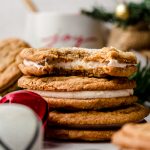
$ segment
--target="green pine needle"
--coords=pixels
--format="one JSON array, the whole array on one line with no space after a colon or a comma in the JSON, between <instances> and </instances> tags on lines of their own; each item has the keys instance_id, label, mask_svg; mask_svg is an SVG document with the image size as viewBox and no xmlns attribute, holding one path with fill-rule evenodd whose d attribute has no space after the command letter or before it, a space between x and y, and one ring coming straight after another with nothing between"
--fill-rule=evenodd
<instances>
[{"instance_id":1,"label":"green pine needle","mask_svg":"<svg viewBox=\"0 0 150 150\"><path fill-rule=\"evenodd\" d=\"M141 68L141 64L139 63L137 67L138 69L136 73L131 77L130 78L130 79L134 79L136 82L137 86L134 91L134 93L137 97L138 96L140 104L141 103L143 103L147 101L150 102L150 65L148 61L147 62L147 63L145 67Z\"/></svg>"},{"instance_id":2,"label":"green pine needle","mask_svg":"<svg viewBox=\"0 0 150 150\"><path fill-rule=\"evenodd\" d=\"M113 22L114 18L114 15L112 13L106 12L104 12L106 11L102 8L93 7L93 8L92 12L86 11L87 10L82 10L81 13L86 15L95 19L103 19L101 20L106 21Z\"/></svg>"},{"instance_id":3,"label":"green pine needle","mask_svg":"<svg viewBox=\"0 0 150 150\"><path fill-rule=\"evenodd\" d=\"M142 22L148 24L150 24L150 0L144 0L143 2L139 3L135 3L131 2L127 5L129 12L130 15L128 19L124 20L120 19L116 17L115 12L108 12L102 8L97 7L93 7L92 11L82 10L81 13L95 19L103 21L118 24L116 25L125 27L131 25L136 25L138 23Z\"/></svg>"}]
</instances>

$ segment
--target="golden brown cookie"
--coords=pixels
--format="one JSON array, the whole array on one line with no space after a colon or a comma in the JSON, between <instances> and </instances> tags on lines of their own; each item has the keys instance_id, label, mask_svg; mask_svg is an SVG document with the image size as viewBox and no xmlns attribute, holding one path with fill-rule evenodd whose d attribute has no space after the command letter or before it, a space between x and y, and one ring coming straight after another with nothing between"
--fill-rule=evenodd
<instances>
[{"instance_id":1,"label":"golden brown cookie","mask_svg":"<svg viewBox=\"0 0 150 150\"><path fill-rule=\"evenodd\" d=\"M149 150L150 148L150 123L145 123L143 124L128 124L126 125L112 137L112 142L120 147L122 147L128 149L132 149L145 150Z\"/></svg>"},{"instance_id":2,"label":"golden brown cookie","mask_svg":"<svg viewBox=\"0 0 150 150\"><path fill-rule=\"evenodd\" d=\"M3 96L9 93L15 91L23 89L19 87L18 88L17 82L15 83L6 89L4 89L6 90L2 92L1 91L0 96Z\"/></svg>"},{"instance_id":3,"label":"golden brown cookie","mask_svg":"<svg viewBox=\"0 0 150 150\"><path fill-rule=\"evenodd\" d=\"M25 49L21 52L21 56L24 62L19 65L19 66L22 72L26 75L33 75L37 76L46 75L79 75L86 76L95 77L114 76L127 77L131 75L136 72L136 62L137 64L136 58L134 54L130 52L123 52L112 47L105 47L101 49L94 49L78 48L72 47L74 48L63 48L35 49L31 48L29 49Z\"/></svg>"},{"instance_id":4,"label":"golden brown cookie","mask_svg":"<svg viewBox=\"0 0 150 150\"><path fill-rule=\"evenodd\" d=\"M135 104L133 105L128 107L117 109L112 109L97 111L85 111L73 112L55 111L51 111L49 114L48 124L51 125L62 126L69 127L73 127L77 128L81 127L84 128L84 126L88 126L87 125L92 127L92 126L96 127L96 126L100 127L103 126L101 127L112 125L120 125L131 122L138 122L146 117L149 113L150 112L149 109L148 109L143 106L139 104Z\"/></svg>"},{"instance_id":5,"label":"golden brown cookie","mask_svg":"<svg viewBox=\"0 0 150 150\"><path fill-rule=\"evenodd\" d=\"M86 99L68 99L56 98L52 98L44 97L44 98L48 103L50 109L57 109L74 110L96 110L104 108L111 108L121 106L130 105L136 102L137 101L137 97L135 96L129 96L127 97L110 98L108 98Z\"/></svg>"},{"instance_id":6,"label":"golden brown cookie","mask_svg":"<svg viewBox=\"0 0 150 150\"><path fill-rule=\"evenodd\" d=\"M21 61L18 55L20 55L19 54L23 48L29 48L29 45L27 44L23 41L19 39L6 39L8 40L1 41L0 44L0 93L4 91L9 87L15 83L22 74L18 67L18 64L22 62Z\"/></svg>"},{"instance_id":7,"label":"golden brown cookie","mask_svg":"<svg viewBox=\"0 0 150 150\"><path fill-rule=\"evenodd\" d=\"M68 140L72 140L87 141L92 141L90 142L99 141L103 141L110 140L112 136L115 132L115 130L96 130L98 131L94 130L76 130L64 129L60 129L48 128L45 133L46 133L46 136L49 140L49 138L52 139Z\"/></svg>"},{"instance_id":8,"label":"golden brown cookie","mask_svg":"<svg viewBox=\"0 0 150 150\"><path fill-rule=\"evenodd\" d=\"M128 105L133 103L136 102L137 98L133 96L133 89L135 86L135 82L127 79L128 78L99 78L79 77L75 76L65 77L45 77L41 78L29 76L22 76L18 81L18 85L19 87L27 89L40 95L46 99L48 101L50 108L59 108L75 110L88 109L92 109L96 110L97 109L113 107L123 105Z\"/></svg>"},{"instance_id":9,"label":"golden brown cookie","mask_svg":"<svg viewBox=\"0 0 150 150\"><path fill-rule=\"evenodd\" d=\"M131 89L135 88L136 86L136 85L135 81L131 80L129 80L126 78L97 78L79 77L75 76L63 77L41 77L41 78L29 76L22 76L18 81L18 86L24 88L33 90L50 91L54 91L59 92L59 91L63 92L79 91L87 91L112 90Z\"/></svg>"}]
</instances>

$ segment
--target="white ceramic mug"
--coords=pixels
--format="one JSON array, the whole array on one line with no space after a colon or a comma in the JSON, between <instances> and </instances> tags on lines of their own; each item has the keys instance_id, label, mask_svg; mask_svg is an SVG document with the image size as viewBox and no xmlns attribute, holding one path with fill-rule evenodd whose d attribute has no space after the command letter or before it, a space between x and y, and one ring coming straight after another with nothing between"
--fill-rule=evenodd
<instances>
[{"instance_id":1,"label":"white ceramic mug","mask_svg":"<svg viewBox=\"0 0 150 150\"><path fill-rule=\"evenodd\" d=\"M80 14L63 13L43 12L39 12L37 13L32 13L28 14L27 18L26 31L26 38L25 36L26 41L30 43L33 47L71 47L73 46L78 47L95 48L99 48L103 46L103 40L99 22L88 17L84 16Z\"/></svg>"}]
</instances>

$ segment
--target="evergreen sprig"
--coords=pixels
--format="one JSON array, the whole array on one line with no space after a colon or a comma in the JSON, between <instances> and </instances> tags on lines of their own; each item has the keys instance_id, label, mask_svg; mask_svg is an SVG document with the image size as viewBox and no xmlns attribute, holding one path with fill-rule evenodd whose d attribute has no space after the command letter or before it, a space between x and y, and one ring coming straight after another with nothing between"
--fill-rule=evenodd
<instances>
[{"instance_id":1,"label":"evergreen sprig","mask_svg":"<svg viewBox=\"0 0 150 150\"><path fill-rule=\"evenodd\" d=\"M150 24L150 0L144 0L143 2L139 3L135 3L131 2L127 4L127 6L129 13L129 18L125 20L121 19L120 19L116 16L115 12L111 12L113 13L107 11L103 8L95 7L93 7L92 11L82 10L81 13L88 16L98 20L102 20L103 21L117 24L119 26L123 26L125 27L130 25L134 25L141 22L148 24Z\"/></svg>"},{"instance_id":2,"label":"evergreen sprig","mask_svg":"<svg viewBox=\"0 0 150 150\"><path fill-rule=\"evenodd\" d=\"M146 101L150 102L150 63L148 62L148 58L147 61L147 65L146 63L145 67L141 67L141 66L140 62L137 67L138 69L136 73L132 76L131 75L130 79L134 79L136 82L137 86L134 91L134 94L139 98L139 102L142 103L146 102Z\"/></svg>"}]
</instances>

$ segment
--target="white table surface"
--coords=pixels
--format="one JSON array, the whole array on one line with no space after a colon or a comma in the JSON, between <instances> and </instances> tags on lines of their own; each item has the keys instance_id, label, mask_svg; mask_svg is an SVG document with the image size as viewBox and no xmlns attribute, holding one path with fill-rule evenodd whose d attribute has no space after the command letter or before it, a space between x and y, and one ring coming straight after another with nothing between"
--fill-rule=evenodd
<instances>
[{"instance_id":1,"label":"white table surface","mask_svg":"<svg viewBox=\"0 0 150 150\"><path fill-rule=\"evenodd\" d=\"M72 143L74 142L49 142L45 143L45 149L43 150L118 150L116 149L118 148L113 145L109 143L99 143L101 142L93 143L89 143L83 142L85 143L76 142Z\"/></svg>"},{"instance_id":2,"label":"white table surface","mask_svg":"<svg viewBox=\"0 0 150 150\"><path fill-rule=\"evenodd\" d=\"M94 143L84 142L80 143L82 142L69 142L53 141L48 141L50 142L45 142L44 145L45 149L44 147L44 150L119 150L118 148L110 143L98 142ZM150 122L150 115L145 119L149 122Z\"/></svg>"}]
</instances>

